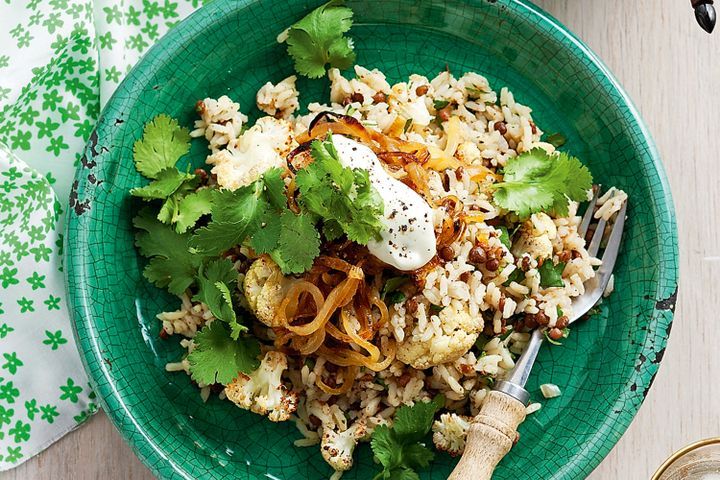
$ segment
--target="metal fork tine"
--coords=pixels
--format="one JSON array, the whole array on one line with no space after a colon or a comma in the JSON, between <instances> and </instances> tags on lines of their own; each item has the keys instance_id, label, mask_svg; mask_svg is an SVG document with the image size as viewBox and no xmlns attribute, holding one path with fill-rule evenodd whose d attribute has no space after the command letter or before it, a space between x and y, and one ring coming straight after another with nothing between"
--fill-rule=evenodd
<instances>
[{"instance_id":1,"label":"metal fork tine","mask_svg":"<svg viewBox=\"0 0 720 480\"><path fill-rule=\"evenodd\" d=\"M602 259L602 264L599 270L599 274L603 276L612 272L619 252L621 239L623 234L627 205L627 201L626 201L619 212L618 212L609 237Z\"/></svg>"},{"instance_id":2,"label":"metal fork tine","mask_svg":"<svg viewBox=\"0 0 720 480\"><path fill-rule=\"evenodd\" d=\"M593 257L597 256L603 236L604 232L607 222L605 219L600 219L595 229L595 231L588 247L587 250L590 256Z\"/></svg>"},{"instance_id":3,"label":"metal fork tine","mask_svg":"<svg viewBox=\"0 0 720 480\"><path fill-rule=\"evenodd\" d=\"M579 235L583 238L585 238L590 224L592 220L596 204L601 192L601 185L597 185L597 187L593 196L582 219L581 223L578 229Z\"/></svg>"}]
</instances>

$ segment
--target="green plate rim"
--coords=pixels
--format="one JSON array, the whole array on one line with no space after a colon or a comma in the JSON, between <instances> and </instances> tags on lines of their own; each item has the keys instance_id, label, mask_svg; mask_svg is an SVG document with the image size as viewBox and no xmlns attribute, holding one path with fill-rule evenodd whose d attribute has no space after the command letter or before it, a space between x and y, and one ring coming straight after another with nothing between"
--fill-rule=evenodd
<instances>
[{"instance_id":1,"label":"green plate rim","mask_svg":"<svg viewBox=\"0 0 720 480\"><path fill-rule=\"evenodd\" d=\"M578 38L550 14L527 0L508 0L508 7L524 12L528 20L554 37L577 56L585 58L598 69L593 75L605 89L606 94L617 96L616 104L622 107L625 121L638 127L639 135L647 144L646 156L650 158L656 174L659 203L655 204L658 224L663 225L671 236L662 248L659 261L656 297L657 303L647 324L656 332L648 332L642 347L641 358L627 382L627 387L615 402L617 417L608 416L590 443L584 450L587 460L583 463L572 462L559 470L571 478L586 475L600 463L626 430L637 412L655 378L669 336L677 293L678 267L676 259L678 254L675 211L667 178L656 147L644 122L627 94L605 64ZM113 385L113 375L102 359L92 312L86 293L82 288L88 277L83 260L88 250L88 226L80 216L70 213L66 229L65 243L66 261L66 285L70 310L73 317L73 330L86 371L105 411L115 426L144 464L159 478L192 478L189 472L160 449L132 417ZM148 73L154 70L154 61L177 49L176 39L200 30L215 16L223 14L230 2L215 1L191 14L192 22L182 21L154 45L122 82L100 116L96 130L111 127L110 121L119 113L117 105L118 92L139 87ZM85 165L80 165L77 171L70 199L91 198L96 185L89 181ZM233 10L245 8L256 0L237 0L232 3ZM87 150L94 148L93 133Z\"/></svg>"}]
</instances>

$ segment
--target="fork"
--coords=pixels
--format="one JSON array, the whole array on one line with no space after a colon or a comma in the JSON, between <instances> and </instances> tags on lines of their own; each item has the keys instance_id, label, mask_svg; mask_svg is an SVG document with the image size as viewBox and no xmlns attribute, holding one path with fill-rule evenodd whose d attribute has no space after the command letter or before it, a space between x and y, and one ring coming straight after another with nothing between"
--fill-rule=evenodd
<instances>
[{"instance_id":1,"label":"fork","mask_svg":"<svg viewBox=\"0 0 720 480\"><path fill-rule=\"evenodd\" d=\"M507 454L518 437L517 428L526 418L526 409L530 396L524 388L544 339L544 335L541 329L535 329L527 346L518 359L514 367L503 380L497 382L493 390L488 393L479 413L473 420L468 432L464 453L448 480L489 480L500 460ZM617 258L622 237L627 206L626 201L618 212L610 233L602 258L602 263L593 279L588 282L584 293L573 300L573 316L568 323L576 321L588 312L601 298L610 280ZM597 187L578 228L578 232L584 239L589 229L600 193L601 188ZM605 219L599 219L587 250L592 258L598 255L607 223Z\"/></svg>"}]
</instances>

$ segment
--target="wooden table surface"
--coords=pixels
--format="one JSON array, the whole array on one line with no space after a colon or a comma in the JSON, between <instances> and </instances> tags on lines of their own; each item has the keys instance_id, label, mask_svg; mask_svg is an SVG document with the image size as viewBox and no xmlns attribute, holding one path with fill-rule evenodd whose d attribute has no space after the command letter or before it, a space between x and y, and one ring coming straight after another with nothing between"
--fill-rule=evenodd
<instances>
[{"instance_id":1,"label":"wooden table surface","mask_svg":"<svg viewBox=\"0 0 720 480\"><path fill-rule=\"evenodd\" d=\"M601 57L620 80L641 112L656 140L671 183L677 214L680 242L682 280L675 322L667 351L654 385L635 420L614 449L589 478L593 480L608 479L637 480L648 479L660 463L674 451L691 441L720 435L720 336L718 332L718 307L720 300L720 131L720 25L715 35L708 35L695 24L689 0L537 0L538 4L565 23ZM87 424L16 469L0 475L1 480L52 479L152 479L151 475L125 444L103 413L99 413Z\"/></svg>"}]
</instances>

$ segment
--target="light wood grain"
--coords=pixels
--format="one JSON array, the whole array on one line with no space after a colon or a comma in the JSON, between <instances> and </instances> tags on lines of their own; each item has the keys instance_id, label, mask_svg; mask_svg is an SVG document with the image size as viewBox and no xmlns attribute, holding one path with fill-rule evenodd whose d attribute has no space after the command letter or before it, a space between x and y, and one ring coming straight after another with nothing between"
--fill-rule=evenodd
<instances>
[{"instance_id":1,"label":"light wood grain","mask_svg":"<svg viewBox=\"0 0 720 480\"><path fill-rule=\"evenodd\" d=\"M526 418L526 406L516 399L504 393L496 391L491 391L483 403L482 408L469 429L464 454L447 480L490 480L497 465L510 450L517 438L517 428Z\"/></svg>"},{"instance_id":2,"label":"light wood grain","mask_svg":"<svg viewBox=\"0 0 720 480\"><path fill-rule=\"evenodd\" d=\"M671 452L694 440L720 434L720 341L718 315L720 300L720 134L720 31L708 36L696 25L687 0L536 0L539 4L565 23L601 57L624 85L650 127L663 158L674 194L679 226L681 259L680 299L669 346L655 383L643 407L623 438L591 476L592 480L622 479L647 479ZM152 479L101 412L88 425L69 435L42 454L0 478L8 480L71 478L75 480L116 479Z\"/></svg>"}]
</instances>

